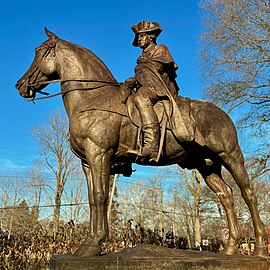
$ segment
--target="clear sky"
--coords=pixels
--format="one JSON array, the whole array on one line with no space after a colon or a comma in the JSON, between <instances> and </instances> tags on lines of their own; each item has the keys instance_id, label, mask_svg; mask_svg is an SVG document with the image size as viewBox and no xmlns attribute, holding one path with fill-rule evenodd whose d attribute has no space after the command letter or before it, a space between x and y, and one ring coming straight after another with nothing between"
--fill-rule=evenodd
<instances>
[{"instance_id":1,"label":"clear sky","mask_svg":"<svg viewBox=\"0 0 270 270\"><path fill-rule=\"evenodd\" d=\"M14 85L29 67L33 60L35 47L39 46L46 38L44 31L45 26L61 38L86 47L91 50L103 60L118 81L123 81L134 74L134 68L137 57L141 54L141 50L131 45L134 35L130 27L142 20L158 21L163 27L163 31L158 39L158 43L163 43L168 47L179 67L177 81L181 89L179 93L183 96L199 99L202 97L202 85L200 81L198 52L199 52L199 38L202 28L198 1L192 0L154 0L141 1L119 0L115 1L103 0L79 0L75 1L67 0L2 0L0 11L1 38L0 47L1 60L0 109L1 121L0 144L0 172L10 173L14 169L23 169L32 166L34 160L38 158L39 152L38 146L30 134L31 129L43 122L46 116L58 108L64 108L60 97L40 101L35 104L25 102L19 95ZM55 93L60 90L59 85L55 84L45 88L46 92ZM137 172L137 177L141 174Z\"/></svg>"}]
</instances>

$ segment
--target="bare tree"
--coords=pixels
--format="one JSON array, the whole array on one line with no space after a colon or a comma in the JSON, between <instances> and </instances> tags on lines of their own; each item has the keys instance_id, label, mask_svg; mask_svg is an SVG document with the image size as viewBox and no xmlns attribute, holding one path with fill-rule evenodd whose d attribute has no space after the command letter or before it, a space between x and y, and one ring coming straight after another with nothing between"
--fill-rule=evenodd
<instances>
[{"instance_id":1,"label":"bare tree","mask_svg":"<svg viewBox=\"0 0 270 270\"><path fill-rule=\"evenodd\" d=\"M186 170L182 170L180 167L176 166L173 168L174 173L172 176L176 181L172 187L172 195L173 193L172 203L169 204L170 208L169 208L173 215L173 227L178 235L184 233L187 238L190 247L193 246L200 247L201 243L201 204L203 185L203 179L197 170L193 170L190 172ZM178 228L175 226L180 226L182 227Z\"/></svg>"},{"instance_id":2,"label":"bare tree","mask_svg":"<svg viewBox=\"0 0 270 270\"><path fill-rule=\"evenodd\" d=\"M28 231L32 229L35 225L38 217L37 208L33 206L29 207L28 199L29 199L28 193L26 187L22 183L26 177L17 175L6 177L1 178L0 195L0 219L1 229L2 229L8 232L8 237L15 233L19 231Z\"/></svg>"},{"instance_id":3,"label":"bare tree","mask_svg":"<svg viewBox=\"0 0 270 270\"><path fill-rule=\"evenodd\" d=\"M162 233L162 229L165 227L164 222L165 222L164 218L164 214L163 214L165 206L164 203L164 185L162 180L164 180L160 174L157 174L153 176L153 177L150 181L149 185L146 186L146 190L147 196L145 202L145 207L148 209L150 214L149 218L149 222L151 226L152 231L158 232L160 234Z\"/></svg>"},{"instance_id":4,"label":"bare tree","mask_svg":"<svg viewBox=\"0 0 270 270\"><path fill-rule=\"evenodd\" d=\"M203 12L205 31L202 36L202 48L201 53L203 78L207 85L205 92L206 97L215 103L223 107L229 112L237 108L239 120L239 127L244 128L248 128L249 134L253 136L255 142L258 144L255 150L256 155L265 166L263 167L269 171L269 162L270 156L269 145L270 94L270 5L268 0L240 0L236 1L226 0L201 0L200 5Z\"/></svg>"},{"instance_id":5,"label":"bare tree","mask_svg":"<svg viewBox=\"0 0 270 270\"><path fill-rule=\"evenodd\" d=\"M1 179L0 193L1 195L0 197L1 201L1 228L2 228L8 232L8 236L9 238L14 229L15 217L16 207L20 201L22 192L21 191L21 187L19 186L17 181L9 177Z\"/></svg>"},{"instance_id":6,"label":"bare tree","mask_svg":"<svg viewBox=\"0 0 270 270\"><path fill-rule=\"evenodd\" d=\"M199 172L193 169L190 176L187 175L187 171L185 169L184 174L184 178L185 184L187 188L192 196L192 198L193 202L191 211L193 217L193 221L194 241L194 246L196 247L200 247L202 238L201 237L201 231L200 210L200 203L202 191L202 185L203 179Z\"/></svg>"},{"instance_id":7,"label":"bare tree","mask_svg":"<svg viewBox=\"0 0 270 270\"><path fill-rule=\"evenodd\" d=\"M41 201L41 196L45 196L44 192L46 187L44 171L43 172L44 167L44 163L43 163L39 161L35 161L32 168L25 171L25 177L21 183L27 191L26 197L29 205L33 206L33 211L35 211L36 218L33 221L33 222L39 218L40 207Z\"/></svg>"},{"instance_id":8,"label":"bare tree","mask_svg":"<svg viewBox=\"0 0 270 270\"><path fill-rule=\"evenodd\" d=\"M146 227L146 225L148 225L149 220L148 215L149 215L147 207L145 207L147 199L147 192L144 181L139 181L134 184L120 188L119 189L119 202L121 206L121 210L125 220L131 219L135 221L136 224L140 224L141 226Z\"/></svg>"},{"instance_id":9,"label":"bare tree","mask_svg":"<svg viewBox=\"0 0 270 270\"><path fill-rule=\"evenodd\" d=\"M56 113L49 116L46 123L42 123L40 126L36 127L32 130L32 135L39 143L48 168L55 178L55 188L53 221L54 227L54 233L56 233L58 229L60 216L60 209L62 196L66 182L69 177L73 172L78 165L75 160L75 156L71 152L69 147L68 136L68 122L67 118L63 116L59 110L57 110Z\"/></svg>"},{"instance_id":10,"label":"bare tree","mask_svg":"<svg viewBox=\"0 0 270 270\"><path fill-rule=\"evenodd\" d=\"M119 176L119 174L114 174L116 175L111 175L110 180L110 195L108 207L108 221L110 227L111 224L112 211L113 205L113 200L115 196L116 188L116 182Z\"/></svg>"},{"instance_id":11,"label":"bare tree","mask_svg":"<svg viewBox=\"0 0 270 270\"><path fill-rule=\"evenodd\" d=\"M62 199L62 203L66 205L66 206L62 208L62 217L70 222L72 220L75 224L89 219L89 205L86 200L87 196L87 187L85 181L85 176L82 171L80 166L78 166L69 177L65 185L65 190L64 188Z\"/></svg>"}]
</instances>

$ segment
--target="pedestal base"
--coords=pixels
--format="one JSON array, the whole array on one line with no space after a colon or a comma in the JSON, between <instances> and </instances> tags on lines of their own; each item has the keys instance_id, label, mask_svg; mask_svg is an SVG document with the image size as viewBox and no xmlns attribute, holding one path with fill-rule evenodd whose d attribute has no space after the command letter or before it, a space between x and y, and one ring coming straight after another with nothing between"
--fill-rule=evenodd
<instances>
[{"instance_id":1,"label":"pedestal base","mask_svg":"<svg viewBox=\"0 0 270 270\"><path fill-rule=\"evenodd\" d=\"M51 260L49 270L99 270L103 269L110 270L179 270L252 270L270 270L270 258L262 258L250 256L239 255L229 256L207 252L203 252L195 251L170 249L152 246L143 246L125 250L120 252L97 257L82 258L74 255L55 255Z\"/></svg>"}]
</instances>

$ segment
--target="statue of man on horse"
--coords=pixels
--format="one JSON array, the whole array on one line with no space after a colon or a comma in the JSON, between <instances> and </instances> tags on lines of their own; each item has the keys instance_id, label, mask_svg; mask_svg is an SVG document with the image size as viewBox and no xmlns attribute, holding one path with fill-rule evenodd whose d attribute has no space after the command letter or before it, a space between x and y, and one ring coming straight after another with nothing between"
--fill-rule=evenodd
<instances>
[{"instance_id":1,"label":"statue of man on horse","mask_svg":"<svg viewBox=\"0 0 270 270\"><path fill-rule=\"evenodd\" d=\"M69 140L71 149L81 160L87 183L90 212L89 235L75 253L80 256L95 256L101 254L101 245L109 235L108 221L107 217L110 175L116 173L113 167L126 162L144 165L161 166L176 164L183 168L196 169L200 172L209 188L215 192L224 208L228 220L229 238L223 253L230 255L237 253L236 243L240 235L240 227L234 204L232 190L223 178L222 167L226 168L236 182L249 209L253 223L256 242L254 254L263 257L267 252L264 244L265 230L259 214L257 200L253 185L249 180L244 163L244 158L238 142L236 129L229 116L215 105L205 101L188 99L177 96L178 87L175 81L177 67L167 48L163 45L156 44L156 37L163 31L159 23L141 22L132 27L135 34L133 45L141 47L143 52L137 61L134 78L126 80L126 84L119 84L105 64L91 51L79 45L63 40L47 29L44 30L48 38L35 51L35 58L29 68L16 84L19 94L26 99L34 99L49 83L60 82L62 99L69 119ZM137 90L136 95L129 95L131 91L122 92L121 87L128 90L128 86ZM137 148L140 141L140 151L131 151ZM142 128L143 140L139 139ZM125 106L123 97L128 97ZM128 155L135 152L135 158ZM134 102L139 110L134 110ZM149 162L157 157L157 162ZM131 169L125 173L131 175ZM137 158L141 151L142 158Z\"/></svg>"},{"instance_id":2,"label":"statue of man on horse","mask_svg":"<svg viewBox=\"0 0 270 270\"><path fill-rule=\"evenodd\" d=\"M157 161L160 136L160 130L158 118L153 107L158 101L175 99L177 96L179 88L176 81L176 71L178 67L166 46L161 44L156 44L156 39L162 31L162 28L158 22L141 21L133 26L132 29L135 34L135 37L132 45L142 49L142 54L137 60L137 64L135 68L135 76L127 79L125 83L131 88L136 88L136 92L134 100L137 109L138 109L140 116L143 135L142 150L129 150L128 154L140 155L144 157L149 157L150 161ZM191 133L182 131L182 136L183 141L190 141L194 138Z\"/></svg>"}]
</instances>

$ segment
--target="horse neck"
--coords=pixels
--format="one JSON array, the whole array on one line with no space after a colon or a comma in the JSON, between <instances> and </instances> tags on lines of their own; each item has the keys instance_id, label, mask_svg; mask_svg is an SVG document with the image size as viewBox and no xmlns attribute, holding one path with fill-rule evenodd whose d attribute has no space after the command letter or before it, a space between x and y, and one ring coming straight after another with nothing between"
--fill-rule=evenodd
<instances>
[{"instance_id":1,"label":"horse neck","mask_svg":"<svg viewBox=\"0 0 270 270\"><path fill-rule=\"evenodd\" d=\"M102 91L102 88L97 88L104 83L99 82L117 83L113 76L109 70L103 62L95 55L90 51L84 48L74 44L70 43L63 44L67 47L68 44L68 49L62 50L59 51L58 60L58 74L61 80L66 80L70 79L72 81L65 82L61 84L64 105L66 109L68 116L70 117L80 109L80 104L82 104L86 99L91 100L91 95L95 94L96 96L96 91ZM91 89L96 89L97 90L88 90Z\"/></svg>"}]
</instances>

